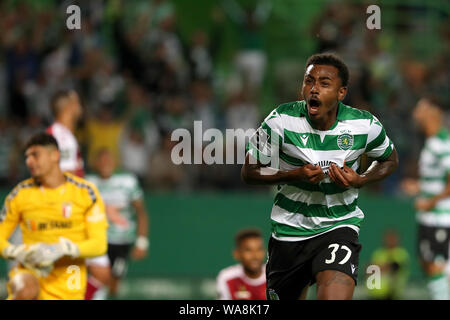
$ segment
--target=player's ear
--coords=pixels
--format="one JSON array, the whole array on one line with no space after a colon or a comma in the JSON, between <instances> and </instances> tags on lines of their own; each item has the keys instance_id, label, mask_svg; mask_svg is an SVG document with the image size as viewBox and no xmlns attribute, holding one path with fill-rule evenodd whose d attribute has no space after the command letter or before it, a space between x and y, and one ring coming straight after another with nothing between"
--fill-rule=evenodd
<instances>
[{"instance_id":1,"label":"player's ear","mask_svg":"<svg viewBox=\"0 0 450 320\"><path fill-rule=\"evenodd\" d=\"M338 100L340 101L344 100L345 97L347 93L347 87L342 86L342 88L341 86L338 92Z\"/></svg>"},{"instance_id":2,"label":"player's ear","mask_svg":"<svg viewBox=\"0 0 450 320\"><path fill-rule=\"evenodd\" d=\"M55 148L56 149L52 149L51 154L51 158L52 160L58 162L59 164L60 156L60 152L59 150Z\"/></svg>"},{"instance_id":3,"label":"player's ear","mask_svg":"<svg viewBox=\"0 0 450 320\"><path fill-rule=\"evenodd\" d=\"M233 252L233 258L238 261L240 260L240 255L238 249L234 249Z\"/></svg>"}]
</instances>

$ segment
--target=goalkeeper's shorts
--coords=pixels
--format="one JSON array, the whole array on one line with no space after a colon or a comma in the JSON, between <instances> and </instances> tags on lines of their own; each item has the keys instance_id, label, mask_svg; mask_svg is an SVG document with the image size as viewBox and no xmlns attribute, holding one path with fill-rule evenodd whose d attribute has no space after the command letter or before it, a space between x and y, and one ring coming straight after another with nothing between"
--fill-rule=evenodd
<instances>
[{"instance_id":1,"label":"goalkeeper's shorts","mask_svg":"<svg viewBox=\"0 0 450 320\"><path fill-rule=\"evenodd\" d=\"M12 269L9 273L9 280L21 273L29 273L33 275L38 279L40 288L37 300L82 300L84 299L87 282L87 274L85 265L83 259L70 259L70 265L64 257L65 263L58 261L54 268L48 276L44 278L38 276L35 272L20 265ZM8 300L12 300L12 293L9 281L7 286L8 294Z\"/></svg>"}]
</instances>

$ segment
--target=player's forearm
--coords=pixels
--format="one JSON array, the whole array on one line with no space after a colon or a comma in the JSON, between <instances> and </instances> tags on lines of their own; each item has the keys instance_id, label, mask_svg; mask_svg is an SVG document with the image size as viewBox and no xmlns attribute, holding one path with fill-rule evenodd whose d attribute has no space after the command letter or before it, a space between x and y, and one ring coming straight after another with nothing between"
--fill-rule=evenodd
<instances>
[{"instance_id":1,"label":"player's forearm","mask_svg":"<svg viewBox=\"0 0 450 320\"><path fill-rule=\"evenodd\" d=\"M101 236L93 237L87 240L79 242L76 243L78 247L80 254L79 256L82 258L89 258L103 255L106 253L107 249L107 238L105 233L105 236Z\"/></svg>"},{"instance_id":2,"label":"player's forearm","mask_svg":"<svg viewBox=\"0 0 450 320\"><path fill-rule=\"evenodd\" d=\"M241 169L241 178L245 183L253 185L273 185L286 183L293 180L292 174L288 171L283 171L269 167L265 167L259 163L251 163L250 159L258 162L248 154L247 154L243 165Z\"/></svg>"},{"instance_id":3,"label":"player's forearm","mask_svg":"<svg viewBox=\"0 0 450 320\"><path fill-rule=\"evenodd\" d=\"M448 182L445 189L439 194L429 199L433 204L434 207L439 201L440 201L448 197L450 197L450 175L448 178Z\"/></svg>"},{"instance_id":4,"label":"player's forearm","mask_svg":"<svg viewBox=\"0 0 450 320\"><path fill-rule=\"evenodd\" d=\"M373 165L368 168L368 170L361 175L361 186L382 180L392 174L398 166L398 156L395 148L392 153L386 160L382 161L377 161L373 163Z\"/></svg>"},{"instance_id":5,"label":"player's forearm","mask_svg":"<svg viewBox=\"0 0 450 320\"><path fill-rule=\"evenodd\" d=\"M137 219L138 225L137 232L138 236L148 237L148 231L149 221L148 216L145 210L141 209L139 211L138 209Z\"/></svg>"},{"instance_id":6,"label":"player's forearm","mask_svg":"<svg viewBox=\"0 0 450 320\"><path fill-rule=\"evenodd\" d=\"M262 167L255 165L244 164L241 171L241 177L244 182L248 184L255 185L273 185L286 183L292 180L290 171L282 171L268 167Z\"/></svg>"},{"instance_id":7,"label":"player's forearm","mask_svg":"<svg viewBox=\"0 0 450 320\"><path fill-rule=\"evenodd\" d=\"M140 199L132 202L132 204L136 211L137 217L137 233L138 237L142 237L147 238L148 234L149 219L148 218L147 212L145 208L145 205L142 199Z\"/></svg>"}]
</instances>

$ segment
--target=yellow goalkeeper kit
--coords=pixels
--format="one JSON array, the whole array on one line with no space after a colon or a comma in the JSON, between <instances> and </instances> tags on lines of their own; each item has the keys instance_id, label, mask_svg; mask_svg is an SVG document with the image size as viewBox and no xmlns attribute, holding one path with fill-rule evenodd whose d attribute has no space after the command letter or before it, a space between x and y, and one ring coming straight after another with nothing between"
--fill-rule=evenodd
<instances>
[{"instance_id":1,"label":"yellow goalkeeper kit","mask_svg":"<svg viewBox=\"0 0 450 320\"><path fill-rule=\"evenodd\" d=\"M56 188L45 188L32 178L19 183L6 198L4 206L0 216L0 253L12 245L7 241L18 224L21 229L24 243L26 247L32 247L39 243L50 244L58 244L63 238L75 248L76 256L64 255L56 260L51 262L49 274L41 274L34 269L20 264L9 273L10 279L19 272L30 272L38 277L40 288L38 299L56 299L73 300L84 299L87 281L85 259L105 254L107 249L107 222L103 201L96 187L90 182L69 173L64 173L66 180L64 184ZM11 288L8 289L11 298Z\"/></svg>"}]
</instances>

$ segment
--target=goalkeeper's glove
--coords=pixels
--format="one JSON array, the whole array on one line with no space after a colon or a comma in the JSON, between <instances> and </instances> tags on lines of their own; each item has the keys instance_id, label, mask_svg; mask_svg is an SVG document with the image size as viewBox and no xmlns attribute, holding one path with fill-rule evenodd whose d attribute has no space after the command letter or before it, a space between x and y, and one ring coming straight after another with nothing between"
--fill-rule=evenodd
<instances>
[{"instance_id":1,"label":"goalkeeper's glove","mask_svg":"<svg viewBox=\"0 0 450 320\"><path fill-rule=\"evenodd\" d=\"M53 263L64 256L68 256L73 258L77 258L80 254L78 246L68 239L61 236L59 242L54 244L39 243L34 246L30 248L30 252L27 257L27 261L31 264L40 268L44 267L48 267L53 265Z\"/></svg>"},{"instance_id":2,"label":"goalkeeper's glove","mask_svg":"<svg viewBox=\"0 0 450 320\"><path fill-rule=\"evenodd\" d=\"M22 244L18 245L11 245L4 249L2 253L3 257L7 259L15 260L21 264L21 265L30 270L40 277L46 277L52 271L53 265L46 266L42 267L34 266L29 260L30 255L36 245L27 246L26 244Z\"/></svg>"},{"instance_id":3,"label":"goalkeeper's glove","mask_svg":"<svg viewBox=\"0 0 450 320\"><path fill-rule=\"evenodd\" d=\"M2 251L2 256L7 259L14 260L19 261L17 262L23 263L29 253L28 249L26 244L22 244L18 245L11 244Z\"/></svg>"}]
</instances>

